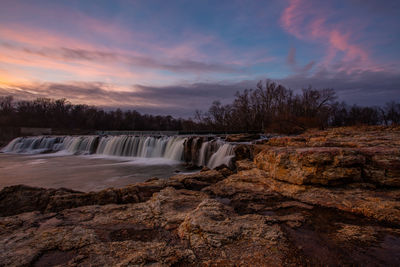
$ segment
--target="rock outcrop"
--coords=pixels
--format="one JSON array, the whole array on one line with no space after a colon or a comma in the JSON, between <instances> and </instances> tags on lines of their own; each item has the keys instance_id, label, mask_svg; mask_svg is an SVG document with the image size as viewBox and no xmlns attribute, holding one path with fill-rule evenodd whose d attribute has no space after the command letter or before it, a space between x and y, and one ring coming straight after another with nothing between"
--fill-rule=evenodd
<instances>
[{"instance_id":1,"label":"rock outcrop","mask_svg":"<svg viewBox=\"0 0 400 267\"><path fill-rule=\"evenodd\" d=\"M226 141L231 142L248 142L253 141L261 138L259 134L231 134L226 137Z\"/></svg>"},{"instance_id":2,"label":"rock outcrop","mask_svg":"<svg viewBox=\"0 0 400 267\"><path fill-rule=\"evenodd\" d=\"M0 266L343 266L400 266L400 207L399 162L400 128L370 127L358 132L353 127L311 132L292 137L273 138L261 145L246 145L237 149L236 172L222 167L217 170L206 170L188 175L178 175L166 180L156 178L119 189L112 188L97 192L84 193L65 189L47 189L18 186L4 188L0 194Z\"/></svg>"},{"instance_id":3,"label":"rock outcrop","mask_svg":"<svg viewBox=\"0 0 400 267\"><path fill-rule=\"evenodd\" d=\"M199 190L223 179L232 172L229 169L223 168L219 170L209 170L187 175L176 175L168 180L155 178L142 183L132 185L122 188L110 188L97 192L84 193L67 189L51 189L37 188L21 185L7 187L0 191L0 216L8 216L30 211L51 212L56 212L61 210L83 206L96 205L137 203L147 201L154 193L158 192L167 187L173 187L179 189L188 189Z\"/></svg>"},{"instance_id":4,"label":"rock outcrop","mask_svg":"<svg viewBox=\"0 0 400 267\"><path fill-rule=\"evenodd\" d=\"M359 182L365 182L375 184L379 186L400 187L400 148L399 143L400 127L385 128L381 127L361 128L362 134L356 128L342 128L326 131L306 134L294 137L272 138L264 145L257 148L260 152L255 156L255 163L257 167L268 172L272 178L295 184L335 185Z\"/></svg>"}]
</instances>

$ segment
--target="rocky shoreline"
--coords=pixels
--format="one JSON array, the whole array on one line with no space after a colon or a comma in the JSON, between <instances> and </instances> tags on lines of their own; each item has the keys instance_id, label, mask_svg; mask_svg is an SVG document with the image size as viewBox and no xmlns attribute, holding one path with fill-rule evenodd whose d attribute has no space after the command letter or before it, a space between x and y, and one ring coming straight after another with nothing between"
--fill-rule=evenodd
<instances>
[{"instance_id":1,"label":"rocky shoreline","mask_svg":"<svg viewBox=\"0 0 400 267\"><path fill-rule=\"evenodd\" d=\"M236 147L235 171L222 167L215 170L204 170L196 174L178 175L166 180L156 178L119 189L112 188L97 192L85 193L64 189L52 189L34 188L21 185L4 188L0 193L0 266L230 266L360 266L400 266L400 127L359 127L355 128L336 128L323 131L311 131L298 136L273 138L256 145L240 145Z\"/></svg>"}]
</instances>

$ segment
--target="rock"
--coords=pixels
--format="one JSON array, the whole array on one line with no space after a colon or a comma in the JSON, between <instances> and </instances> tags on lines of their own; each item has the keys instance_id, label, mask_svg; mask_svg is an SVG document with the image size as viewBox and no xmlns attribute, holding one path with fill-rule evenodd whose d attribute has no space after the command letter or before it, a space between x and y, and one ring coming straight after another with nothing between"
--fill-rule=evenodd
<instances>
[{"instance_id":1,"label":"rock","mask_svg":"<svg viewBox=\"0 0 400 267\"><path fill-rule=\"evenodd\" d=\"M376 189L370 190L363 188L332 188L298 185L280 181L269 177L267 173L254 168L246 174L255 177L259 177L258 180L268 189L280 194L285 197L298 200L298 201L312 205L316 205L329 208L332 208L369 217L379 221L391 223L397 225L400 219L400 190L387 190L383 189L379 190Z\"/></svg>"},{"instance_id":2,"label":"rock","mask_svg":"<svg viewBox=\"0 0 400 267\"><path fill-rule=\"evenodd\" d=\"M178 175L174 176L169 179L169 182L176 182L180 184L182 184L183 187L187 189L199 190L213 183L215 183L226 178L223 174L226 171L223 168L222 172L215 170L204 171L192 174L186 175Z\"/></svg>"},{"instance_id":3,"label":"rock","mask_svg":"<svg viewBox=\"0 0 400 267\"><path fill-rule=\"evenodd\" d=\"M252 160L253 158L253 154L254 146L252 145L242 144L238 144L240 145L236 145L234 149L235 156L235 160Z\"/></svg>"},{"instance_id":4,"label":"rock","mask_svg":"<svg viewBox=\"0 0 400 267\"><path fill-rule=\"evenodd\" d=\"M365 127L360 131L350 127L332 129L324 131L311 131L295 137L280 137L270 139L266 145L256 145L253 150L256 155L254 161L257 167L268 172L271 177L292 183L299 184L335 185L364 182L372 183L379 186L394 187L400 187L400 149L396 145L400 144L400 127Z\"/></svg>"},{"instance_id":5,"label":"rock","mask_svg":"<svg viewBox=\"0 0 400 267\"><path fill-rule=\"evenodd\" d=\"M20 185L7 187L0 191L0 216L8 216L30 211L51 212L55 212L76 207L92 205L120 204L125 203L137 203L146 201L155 193L167 187L173 187L179 189L184 188L198 190L224 179L232 173L229 169L223 168L220 170L212 170L186 175L176 175L168 180L153 178L145 182L132 185L121 188L111 188L96 192L85 193L64 189L51 189L37 188Z\"/></svg>"},{"instance_id":6,"label":"rock","mask_svg":"<svg viewBox=\"0 0 400 267\"><path fill-rule=\"evenodd\" d=\"M241 161L236 161L235 163L237 171L249 170L255 168L256 168L256 166L252 161L248 160L239 160Z\"/></svg>"},{"instance_id":7,"label":"rock","mask_svg":"<svg viewBox=\"0 0 400 267\"><path fill-rule=\"evenodd\" d=\"M229 168L229 167L224 164L222 165L221 165L215 168L219 173L225 177L227 177L235 173Z\"/></svg>"},{"instance_id":8,"label":"rock","mask_svg":"<svg viewBox=\"0 0 400 267\"><path fill-rule=\"evenodd\" d=\"M203 166L205 167L201 167L203 168L199 171L204 172L211 170L207 167L207 166Z\"/></svg>"},{"instance_id":9,"label":"rock","mask_svg":"<svg viewBox=\"0 0 400 267\"><path fill-rule=\"evenodd\" d=\"M44 189L31 187L23 185L17 185L15 186L6 187L0 191L0 216L8 216L24 212L27 212L37 210L45 210L51 198L59 196L60 197L65 195L76 194L82 194L79 192L67 189L50 189L46 190Z\"/></svg>"},{"instance_id":10,"label":"rock","mask_svg":"<svg viewBox=\"0 0 400 267\"><path fill-rule=\"evenodd\" d=\"M301 135L282 137L278 137L270 138L266 144L268 146L291 147L347 147L351 148L372 147L388 147L395 148L399 146L400 142L399 138L400 130L400 126L359 126L355 127L341 127L329 129L322 131L309 130Z\"/></svg>"},{"instance_id":11,"label":"rock","mask_svg":"<svg viewBox=\"0 0 400 267\"><path fill-rule=\"evenodd\" d=\"M232 208L212 199L207 199L199 204L197 208L187 215L184 221L180 226L178 230L179 237L189 242L193 250L200 254L207 253L212 255L221 253L218 258L222 265L234 265L241 262L247 264L260 266L281 265L288 259L287 255L290 254L288 244L284 234L277 224L268 225L266 217L259 215L248 215L240 216L236 215Z\"/></svg>"},{"instance_id":12,"label":"rock","mask_svg":"<svg viewBox=\"0 0 400 267\"><path fill-rule=\"evenodd\" d=\"M247 142L255 140L260 139L260 135L258 134L231 134L233 135L228 135L225 140L229 142Z\"/></svg>"},{"instance_id":13,"label":"rock","mask_svg":"<svg viewBox=\"0 0 400 267\"><path fill-rule=\"evenodd\" d=\"M353 182L361 180L362 166L365 162L365 157L357 151L344 148L323 147L321 148L274 148L266 149L255 156L255 163L257 167L268 172L270 176L276 179L289 182L295 184L307 184L334 185Z\"/></svg>"},{"instance_id":14,"label":"rock","mask_svg":"<svg viewBox=\"0 0 400 267\"><path fill-rule=\"evenodd\" d=\"M380 185L387 186L393 186L400 187L400 148L391 148L373 147L371 148L366 148L360 149L366 158L366 163L363 169L363 171L366 180Z\"/></svg>"},{"instance_id":15,"label":"rock","mask_svg":"<svg viewBox=\"0 0 400 267\"><path fill-rule=\"evenodd\" d=\"M353 203L353 212L363 214L357 207L375 207L370 214L380 214L380 220L391 213L391 218L387 222L398 225L398 218L395 214L396 208L376 206L377 200L399 199L400 194L379 192L368 195L361 190L352 190L345 193L337 189L288 184L268 177L266 172L256 169L242 171L220 180L199 191L174 188L166 185L171 184L183 186L180 182L165 182L166 186L142 202L90 205L44 213L36 211L23 213L13 216L0 217L0 262L6 266L54 266L88 266L92 265L115 266L150 265L169 266L173 265L184 266L233 266L237 265L274 266L341 265L374 264L397 265L396 256L400 251L396 245L400 240L400 231L387 225L382 227L361 217L352 219L337 212L333 208L347 210L348 201ZM151 180L148 185L140 184L141 188L155 187L161 180ZM211 181L216 174L209 172L206 178L196 178ZM359 254L342 254L342 247ZM327 210L330 217L324 218L324 206L332 208ZM134 195L131 186L121 191ZM359 247L358 240L362 241L363 246ZM185 181L184 177L178 177L181 182Z\"/></svg>"},{"instance_id":16,"label":"rock","mask_svg":"<svg viewBox=\"0 0 400 267\"><path fill-rule=\"evenodd\" d=\"M378 234L375 231L374 227L369 226L365 227L362 227L357 225L345 224L340 223L336 225L341 228L335 233L335 234L337 239L343 241L354 241L362 243L375 242L377 239Z\"/></svg>"},{"instance_id":17,"label":"rock","mask_svg":"<svg viewBox=\"0 0 400 267\"><path fill-rule=\"evenodd\" d=\"M87 266L91 265L116 266L148 265L153 264L162 266L181 265L209 265L216 262L226 265L233 265L241 262L260 266L289 264L294 266L297 260L289 248L289 243L279 225L273 222L266 224L267 220L262 215L238 215L229 207L207 197L204 193L182 189L178 190L168 187L155 194L146 202L141 203L98 206L88 206L64 210L58 213L41 214L37 212L26 213L14 216L0 218L0 246L5 249L0 250L0 262L6 266L36 265Z\"/></svg>"},{"instance_id":18,"label":"rock","mask_svg":"<svg viewBox=\"0 0 400 267\"><path fill-rule=\"evenodd\" d=\"M146 203L97 206L87 206L74 209L65 210L57 214L51 213L43 215L36 212L0 218L0 226L4 231L0 231L0 246L4 248L7 243L7 249L0 252L0 262L6 266L37 265L79 265L126 266L156 262L165 265L178 264L191 264L196 258L192 250L186 248L184 244L179 241L173 231L184 219L184 215L187 209L195 209L205 195L199 192L177 191L171 188L166 188Z\"/></svg>"}]
</instances>

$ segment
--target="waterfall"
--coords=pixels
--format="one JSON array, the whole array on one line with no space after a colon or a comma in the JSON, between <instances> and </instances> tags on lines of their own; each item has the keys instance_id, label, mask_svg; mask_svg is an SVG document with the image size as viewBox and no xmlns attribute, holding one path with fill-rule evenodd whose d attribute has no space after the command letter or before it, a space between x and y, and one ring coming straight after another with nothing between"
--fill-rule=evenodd
<instances>
[{"instance_id":1,"label":"waterfall","mask_svg":"<svg viewBox=\"0 0 400 267\"><path fill-rule=\"evenodd\" d=\"M131 157L154 158L156 157L169 159L179 161L183 160L182 153L183 155L183 144L185 141L185 137L178 137L180 136L170 137L134 136L113 136L109 137L103 137L100 141L95 154L105 155Z\"/></svg>"},{"instance_id":2,"label":"waterfall","mask_svg":"<svg viewBox=\"0 0 400 267\"><path fill-rule=\"evenodd\" d=\"M17 153L23 153L32 154L41 153L49 151L52 151L55 144L60 142L62 140L57 137L48 137L41 136L37 137L19 137L13 140L5 147L0 152Z\"/></svg>"},{"instance_id":3,"label":"waterfall","mask_svg":"<svg viewBox=\"0 0 400 267\"><path fill-rule=\"evenodd\" d=\"M197 162L197 166L205 166L206 164L206 154L209 144L209 142L203 142L200 149L199 154L198 160Z\"/></svg>"},{"instance_id":4,"label":"waterfall","mask_svg":"<svg viewBox=\"0 0 400 267\"><path fill-rule=\"evenodd\" d=\"M215 168L223 164L229 166L231 160L234 156L234 145L228 144L230 143L226 143L221 146L220 146L218 150L213 154L212 155L207 164L207 167L211 169Z\"/></svg>"},{"instance_id":5,"label":"waterfall","mask_svg":"<svg viewBox=\"0 0 400 267\"><path fill-rule=\"evenodd\" d=\"M94 150L98 140L98 136L80 136L76 137L66 136L68 137L64 137L62 145L59 147L54 147L54 150L64 150L70 153L75 154L90 154L94 153Z\"/></svg>"},{"instance_id":6,"label":"waterfall","mask_svg":"<svg viewBox=\"0 0 400 267\"><path fill-rule=\"evenodd\" d=\"M93 153L97 142L98 136L79 136L75 137L69 136L60 136L56 137L46 136L39 136L35 137L19 137L13 140L5 147L0 151L7 153L17 153L36 154L46 152L50 152L65 151L74 154L88 154Z\"/></svg>"},{"instance_id":7,"label":"waterfall","mask_svg":"<svg viewBox=\"0 0 400 267\"><path fill-rule=\"evenodd\" d=\"M230 161L234 154L233 151L234 146L224 142L220 139L215 137L161 136L141 136L119 135L117 136L49 136L19 137L13 140L0 151L6 153L18 153L33 154L55 152L59 152L63 151L67 154L92 154L108 156L127 157L154 158L164 158L176 161L184 161L200 167L207 166L212 169L222 164L229 165Z\"/></svg>"},{"instance_id":8,"label":"waterfall","mask_svg":"<svg viewBox=\"0 0 400 267\"><path fill-rule=\"evenodd\" d=\"M185 141L185 138L177 137L171 137L166 146L165 153L164 157L176 160L183 160L183 153L184 147L183 145Z\"/></svg>"}]
</instances>

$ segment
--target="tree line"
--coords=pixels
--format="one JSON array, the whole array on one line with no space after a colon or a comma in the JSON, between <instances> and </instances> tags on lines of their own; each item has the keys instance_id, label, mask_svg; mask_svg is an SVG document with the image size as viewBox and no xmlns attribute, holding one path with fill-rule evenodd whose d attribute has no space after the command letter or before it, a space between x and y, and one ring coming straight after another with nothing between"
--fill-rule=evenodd
<instances>
[{"instance_id":1,"label":"tree line","mask_svg":"<svg viewBox=\"0 0 400 267\"><path fill-rule=\"evenodd\" d=\"M15 127L34 127L64 129L108 130L152 130L156 131L167 130L182 130L186 120L180 119L176 119L171 116L156 116L145 114L143 115L134 110L123 111L119 109L108 111L102 109L94 106L84 105L75 105L64 99L55 100L47 98L39 98L35 100L27 101L15 101L12 96L0 97L0 126Z\"/></svg>"},{"instance_id":2,"label":"tree line","mask_svg":"<svg viewBox=\"0 0 400 267\"><path fill-rule=\"evenodd\" d=\"M311 87L302 89L301 93L295 94L294 91L276 83L268 81L259 81L255 89L247 89L241 92L237 92L234 100L232 104L223 105L218 100L213 103L207 112L196 111L195 117L195 121L198 127L207 129L220 130L226 130L266 132L295 133L301 132L309 128L318 128L322 129L328 127L362 125L387 125L400 124L400 103L392 101L381 107L378 106L366 107L355 105L349 105L344 102L338 102L336 92L332 89L315 89Z\"/></svg>"},{"instance_id":3,"label":"tree line","mask_svg":"<svg viewBox=\"0 0 400 267\"><path fill-rule=\"evenodd\" d=\"M241 92L237 92L232 103L224 105L215 100L206 112L196 111L193 119L174 118L170 116L156 116L140 113L134 110L123 111L119 109L107 111L94 106L84 105L75 105L64 99L55 100L47 98L39 98L35 100L15 101L12 96L0 97L0 126L15 127L39 127L65 129L107 130L150 130L159 131L166 130L185 131L189 132L198 131L222 132L226 131L249 132L266 132L297 133L310 128L321 128L339 126L366 125L387 125L400 124L400 103L392 101L383 106L376 106L366 107L338 102L334 89L315 89L311 87L303 89L297 94L292 90L273 82L260 80L255 89L247 89Z\"/></svg>"}]
</instances>

